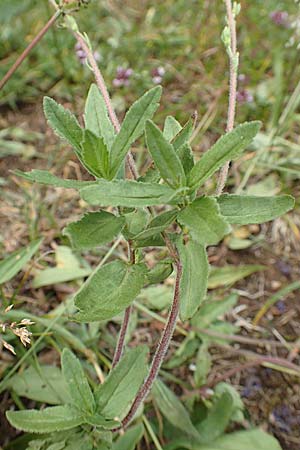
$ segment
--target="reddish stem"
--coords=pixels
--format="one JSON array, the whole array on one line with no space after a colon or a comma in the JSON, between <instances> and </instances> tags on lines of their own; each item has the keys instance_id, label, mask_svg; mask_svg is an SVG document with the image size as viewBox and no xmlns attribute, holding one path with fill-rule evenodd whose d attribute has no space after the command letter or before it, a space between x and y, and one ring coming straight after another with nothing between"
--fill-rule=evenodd
<instances>
[{"instance_id":1,"label":"reddish stem","mask_svg":"<svg viewBox=\"0 0 300 450\"><path fill-rule=\"evenodd\" d=\"M62 12L58 9L55 13L46 24L40 31L18 58L11 68L8 71L5 75L0 82L0 91L18 68L26 58L30 52L42 38L55 22Z\"/></svg>"},{"instance_id":2,"label":"reddish stem","mask_svg":"<svg viewBox=\"0 0 300 450\"><path fill-rule=\"evenodd\" d=\"M127 415L122 421L122 428L126 428L134 417L139 407L149 393L157 376L166 354L169 347L170 342L173 335L177 320L179 311L180 299L179 293L180 287L180 282L182 274L182 266L179 260L176 261L177 272L172 305L168 319L160 341L152 361L149 373L138 393ZM113 430L116 431L120 429L120 428Z\"/></svg>"},{"instance_id":3,"label":"reddish stem","mask_svg":"<svg viewBox=\"0 0 300 450\"><path fill-rule=\"evenodd\" d=\"M123 320L119 334L118 340L112 363L112 368L113 368L117 365L120 360L122 356L125 342L125 339L130 319L132 307L130 306L128 307L127 307L125 311Z\"/></svg>"}]
</instances>

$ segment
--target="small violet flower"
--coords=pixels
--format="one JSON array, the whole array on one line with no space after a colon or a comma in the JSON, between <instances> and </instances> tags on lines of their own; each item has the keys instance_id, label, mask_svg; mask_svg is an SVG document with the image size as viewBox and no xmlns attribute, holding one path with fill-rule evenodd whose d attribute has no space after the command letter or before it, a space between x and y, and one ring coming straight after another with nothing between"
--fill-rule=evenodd
<instances>
[{"instance_id":1,"label":"small violet flower","mask_svg":"<svg viewBox=\"0 0 300 450\"><path fill-rule=\"evenodd\" d=\"M165 70L164 67L160 66L159 67L152 69L151 74L153 83L156 84L160 84L162 81L165 74Z\"/></svg>"},{"instance_id":2,"label":"small violet flower","mask_svg":"<svg viewBox=\"0 0 300 450\"><path fill-rule=\"evenodd\" d=\"M252 94L249 90L245 89L240 89L237 93L236 98L239 103L252 103L254 99Z\"/></svg>"},{"instance_id":3,"label":"small violet flower","mask_svg":"<svg viewBox=\"0 0 300 450\"><path fill-rule=\"evenodd\" d=\"M113 80L113 84L115 87L128 86L130 83L130 78L133 74L133 70L130 68L126 68L128 69L119 66L117 69L116 76Z\"/></svg>"},{"instance_id":4,"label":"small violet flower","mask_svg":"<svg viewBox=\"0 0 300 450\"><path fill-rule=\"evenodd\" d=\"M289 17L288 12L284 11L280 11L279 10L271 12L269 16L273 23L279 26L288 27L289 23Z\"/></svg>"},{"instance_id":5,"label":"small violet flower","mask_svg":"<svg viewBox=\"0 0 300 450\"><path fill-rule=\"evenodd\" d=\"M83 65L86 63L87 57L86 53L82 47L81 46L79 42L77 42L75 46L75 52L81 64ZM100 61L101 57L99 52L97 51L96 50L93 54L96 61Z\"/></svg>"}]
</instances>

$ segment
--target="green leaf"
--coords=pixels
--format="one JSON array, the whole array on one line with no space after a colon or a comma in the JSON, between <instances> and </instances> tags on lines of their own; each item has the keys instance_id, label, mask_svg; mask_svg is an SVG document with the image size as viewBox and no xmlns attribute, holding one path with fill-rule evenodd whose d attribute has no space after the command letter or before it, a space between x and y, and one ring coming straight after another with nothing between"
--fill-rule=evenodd
<instances>
[{"instance_id":1,"label":"green leaf","mask_svg":"<svg viewBox=\"0 0 300 450\"><path fill-rule=\"evenodd\" d=\"M120 233L124 226L125 222L125 217L117 217L113 214L103 211L91 212L84 215L79 221L70 223L63 231L63 234L68 236L72 244L72 247L78 250L86 249L90 249L110 242Z\"/></svg>"},{"instance_id":2,"label":"green leaf","mask_svg":"<svg viewBox=\"0 0 300 450\"><path fill-rule=\"evenodd\" d=\"M192 322L192 326L202 329L207 329L213 322L233 308L236 304L238 300L238 296L236 294L232 294L222 300L210 300L204 303L200 308L197 313L193 318Z\"/></svg>"},{"instance_id":3,"label":"green leaf","mask_svg":"<svg viewBox=\"0 0 300 450\"><path fill-rule=\"evenodd\" d=\"M126 223L125 230L124 228L123 233L125 237L130 239L141 232L146 226L148 221L148 214L144 209L138 208L129 213L125 213L124 215Z\"/></svg>"},{"instance_id":4,"label":"green leaf","mask_svg":"<svg viewBox=\"0 0 300 450\"><path fill-rule=\"evenodd\" d=\"M74 297L75 306L81 311L74 318L80 321L89 322L107 320L112 318L123 311L136 298L146 281L146 266L142 264L129 265L119 260L105 265L95 270Z\"/></svg>"},{"instance_id":5,"label":"green leaf","mask_svg":"<svg viewBox=\"0 0 300 450\"><path fill-rule=\"evenodd\" d=\"M33 241L25 248L16 251L7 256L5 259L0 262L0 285L10 280L29 262L32 257L37 251L42 243L43 239L39 239L34 241Z\"/></svg>"},{"instance_id":6,"label":"green leaf","mask_svg":"<svg viewBox=\"0 0 300 450\"><path fill-rule=\"evenodd\" d=\"M247 224L257 224L269 221L274 219L285 213L293 208L295 202L292 196L286 195L271 197L267 197L239 195L234 195L224 194L217 198L221 213L226 219L228 223L244 225Z\"/></svg>"},{"instance_id":7,"label":"green leaf","mask_svg":"<svg viewBox=\"0 0 300 450\"><path fill-rule=\"evenodd\" d=\"M163 134L157 126L149 120L146 123L146 138L147 146L151 154L155 164L159 171L162 177L171 187L176 188L185 185L186 180L184 170L180 160L171 144L164 138Z\"/></svg>"},{"instance_id":8,"label":"green leaf","mask_svg":"<svg viewBox=\"0 0 300 450\"><path fill-rule=\"evenodd\" d=\"M163 367L169 369L173 369L177 367L183 366L187 361L191 359L199 347L199 341L198 337L195 337L195 333L191 331L187 336L180 344L180 345L176 350L170 359L165 363Z\"/></svg>"},{"instance_id":9,"label":"green leaf","mask_svg":"<svg viewBox=\"0 0 300 450\"><path fill-rule=\"evenodd\" d=\"M156 284L160 283L170 276L171 275L173 271L173 267L171 262L167 261L163 261L156 264L155 267L147 272L147 277L149 284Z\"/></svg>"},{"instance_id":10,"label":"green leaf","mask_svg":"<svg viewBox=\"0 0 300 450\"><path fill-rule=\"evenodd\" d=\"M31 399L39 402L51 404L61 404L69 402L69 396L67 386L62 376L61 370L54 366L44 365L37 368L30 366L26 370L11 377L5 385L5 389L12 389L19 396Z\"/></svg>"},{"instance_id":11,"label":"green leaf","mask_svg":"<svg viewBox=\"0 0 300 450\"><path fill-rule=\"evenodd\" d=\"M233 400L231 396L228 392L224 392L217 400L213 405L209 411L207 417L196 427L201 437L201 442L205 443L209 443L213 441L223 434L230 422L233 411Z\"/></svg>"},{"instance_id":12,"label":"green leaf","mask_svg":"<svg viewBox=\"0 0 300 450\"><path fill-rule=\"evenodd\" d=\"M188 175L194 166L194 159L192 150L189 144L187 143L185 144L184 144L177 150L177 154L181 162L184 169L186 175Z\"/></svg>"},{"instance_id":13,"label":"green leaf","mask_svg":"<svg viewBox=\"0 0 300 450\"><path fill-rule=\"evenodd\" d=\"M117 420L110 419L112 420L110 420L101 415L97 414L93 414L85 417L85 422L93 426L99 427L106 430L112 430L118 427L122 424Z\"/></svg>"},{"instance_id":14,"label":"green leaf","mask_svg":"<svg viewBox=\"0 0 300 450\"><path fill-rule=\"evenodd\" d=\"M167 211L157 216L153 219L151 220L146 229L141 232L135 236L134 235L134 239L140 240L141 239L146 239L162 232L170 225L174 222L179 211L175 210L170 210L172 211Z\"/></svg>"},{"instance_id":15,"label":"green leaf","mask_svg":"<svg viewBox=\"0 0 300 450\"><path fill-rule=\"evenodd\" d=\"M167 116L165 120L163 132L163 134L166 140L170 142L170 141L174 139L177 134L182 130L182 126L180 124L175 118L171 116Z\"/></svg>"},{"instance_id":16,"label":"green leaf","mask_svg":"<svg viewBox=\"0 0 300 450\"><path fill-rule=\"evenodd\" d=\"M125 434L121 435L116 442L113 443L112 450L135 450L137 445L142 438L144 432L144 428L142 424L138 424L126 430Z\"/></svg>"},{"instance_id":17,"label":"green leaf","mask_svg":"<svg viewBox=\"0 0 300 450\"><path fill-rule=\"evenodd\" d=\"M178 214L177 218L180 224L187 227L193 239L199 243L205 245L216 245L224 236L230 232L231 228L220 213L217 201L215 199L208 197L200 197L195 200Z\"/></svg>"},{"instance_id":18,"label":"green leaf","mask_svg":"<svg viewBox=\"0 0 300 450\"><path fill-rule=\"evenodd\" d=\"M113 178L117 173L131 145L142 135L145 126L146 120L152 118L159 105L159 101L161 96L162 87L158 86L151 89L147 92L131 106L126 114L120 130L113 143L111 150L111 159L110 163L111 169L111 178Z\"/></svg>"},{"instance_id":19,"label":"green leaf","mask_svg":"<svg viewBox=\"0 0 300 450\"><path fill-rule=\"evenodd\" d=\"M200 347L198 346L199 349L196 358L196 368L194 373L194 377L196 388L199 388L204 385L207 381L207 375L209 374L212 364L212 359L210 354L208 350L208 346L206 343L202 343Z\"/></svg>"},{"instance_id":20,"label":"green leaf","mask_svg":"<svg viewBox=\"0 0 300 450\"><path fill-rule=\"evenodd\" d=\"M40 411L36 410L7 411L6 416L10 424L16 428L26 432L39 433L48 433L71 429L81 425L84 421L82 416L73 409L67 406L55 406L53 407L46 408Z\"/></svg>"},{"instance_id":21,"label":"green leaf","mask_svg":"<svg viewBox=\"0 0 300 450\"><path fill-rule=\"evenodd\" d=\"M188 144L193 132L193 124L192 120L189 120L184 126L180 132L175 136L172 142L172 144L176 152L180 149L183 145Z\"/></svg>"},{"instance_id":22,"label":"green leaf","mask_svg":"<svg viewBox=\"0 0 300 450\"><path fill-rule=\"evenodd\" d=\"M66 140L75 150L76 154L81 155L81 144L83 133L83 131L74 115L68 110L64 108L60 105L54 100L48 97L44 97L43 105L44 109L44 113L48 123L56 134L60 137Z\"/></svg>"},{"instance_id":23,"label":"green leaf","mask_svg":"<svg viewBox=\"0 0 300 450\"><path fill-rule=\"evenodd\" d=\"M206 295L209 266L206 251L204 246L190 239L185 245L180 241L176 243L182 265L182 275L180 283L180 317L183 321L191 318L196 312Z\"/></svg>"},{"instance_id":24,"label":"green leaf","mask_svg":"<svg viewBox=\"0 0 300 450\"><path fill-rule=\"evenodd\" d=\"M106 105L104 100L98 88L95 84L91 84L87 98L85 106L85 112L84 116L86 129L90 130L93 133L97 136L103 139L105 143L107 148L110 149L115 138L115 131L111 121L108 116Z\"/></svg>"},{"instance_id":25,"label":"green leaf","mask_svg":"<svg viewBox=\"0 0 300 450\"><path fill-rule=\"evenodd\" d=\"M157 234L145 239L141 239L133 241L133 244L135 248L150 247L163 247L165 246L165 242L161 234Z\"/></svg>"},{"instance_id":26,"label":"green leaf","mask_svg":"<svg viewBox=\"0 0 300 450\"><path fill-rule=\"evenodd\" d=\"M186 433L189 437L194 439L199 440L199 435L191 420L189 415L187 411L176 395L159 379L157 379L153 387L152 391L152 395L157 406L166 419L175 427L181 430Z\"/></svg>"},{"instance_id":27,"label":"green leaf","mask_svg":"<svg viewBox=\"0 0 300 450\"><path fill-rule=\"evenodd\" d=\"M238 266L232 265L228 265L220 268L218 267L212 267L210 273L208 284L208 289L214 289L218 287L232 284L254 273L259 271L266 270L266 267L261 265L242 265Z\"/></svg>"},{"instance_id":28,"label":"green leaf","mask_svg":"<svg viewBox=\"0 0 300 450\"><path fill-rule=\"evenodd\" d=\"M230 132L221 137L201 158L196 164L190 172L188 182L192 190L199 188L205 181L211 177L213 173L219 169L225 162L237 158L242 152L251 142L256 135L260 127L260 122L254 121L240 125Z\"/></svg>"},{"instance_id":29,"label":"green leaf","mask_svg":"<svg viewBox=\"0 0 300 450\"><path fill-rule=\"evenodd\" d=\"M108 149L102 137L98 137L88 130L84 130L84 140L81 145L82 145L82 153L81 157L85 166L90 173L97 178L108 178L109 164L109 156Z\"/></svg>"},{"instance_id":30,"label":"green leaf","mask_svg":"<svg viewBox=\"0 0 300 450\"><path fill-rule=\"evenodd\" d=\"M69 349L65 348L62 353L61 359L62 371L65 381L68 385L69 394L72 400L72 404L80 411L87 413L93 413L95 410L95 401L90 387L86 377L83 370L82 366L79 360Z\"/></svg>"},{"instance_id":31,"label":"green leaf","mask_svg":"<svg viewBox=\"0 0 300 450\"><path fill-rule=\"evenodd\" d=\"M191 450L282 450L281 446L276 439L272 436L259 429L254 429L249 431L241 431L233 433L228 434L221 437L214 442L208 445L199 445L193 446Z\"/></svg>"},{"instance_id":32,"label":"green leaf","mask_svg":"<svg viewBox=\"0 0 300 450\"><path fill-rule=\"evenodd\" d=\"M52 186L59 187L77 189L92 185L96 182L88 181L82 181L66 179L61 179L52 174L49 171L43 170L34 169L29 172L23 172L19 170L12 171L14 174L23 178L29 181Z\"/></svg>"},{"instance_id":33,"label":"green leaf","mask_svg":"<svg viewBox=\"0 0 300 450\"><path fill-rule=\"evenodd\" d=\"M224 393L226 392L230 394L232 398L233 402L233 410L231 420L232 421L236 422L241 423L245 420L244 413L244 405L239 393L233 386L227 383L223 382L217 384L214 390L215 391L215 395L213 396L219 397Z\"/></svg>"},{"instance_id":34,"label":"green leaf","mask_svg":"<svg viewBox=\"0 0 300 450\"><path fill-rule=\"evenodd\" d=\"M156 286L149 286L142 290L138 298L138 300L149 305L152 309L157 310L161 310L169 307L172 301L172 287L164 284L161 284Z\"/></svg>"},{"instance_id":35,"label":"green leaf","mask_svg":"<svg viewBox=\"0 0 300 450\"><path fill-rule=\"evenodd\" d=\"M44 270L40 270L36 271L32 285L34 288L38 288L44 286L61 283L78 279L86 277L91 274L91 269L86 263L85 267L82 267L79 260L72 252L71 248L64 246L58 246L55 251L56 267L51 267Z\"/></svg>"},{"instance_id":36,"label":"green leaf","mask_svg":"<svg viewBox=\"0 0 300 450\"><path fill-rule=\"evenodd\" d=\"M140 387L146 376L148 370L147 363L148 348L144 344L127 351L115 368L111 370L103 385L98 386L95 393L97 405L97 410L103 415L108 418L113 418L117 417L121 420L126 414Z\"/></svg>"},{"instance_id":37,"label":"green leaf","mask_svg":"<svg viewBox=\"0 0 300 450\"><path fill-rule=\"evenodd\" d=\"M174 202L174 196L176 192L167 186L163 185L131 181L125 180L127 181L118 180L110 182L102 180L95 183L80 190L81 197L88 203L92 205L103 206L115 206L138 207L150 206L164 204L169 204Z\"/></svg>"}]
</instances>

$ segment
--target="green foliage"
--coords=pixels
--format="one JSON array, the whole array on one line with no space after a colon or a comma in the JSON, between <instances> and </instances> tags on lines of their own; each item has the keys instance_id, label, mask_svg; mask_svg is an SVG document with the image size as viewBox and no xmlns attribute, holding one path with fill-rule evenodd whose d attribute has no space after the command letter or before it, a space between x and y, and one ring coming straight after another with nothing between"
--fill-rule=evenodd
<instances>
[{"instance_id":1,"label":"green foliage","mask_svg":"<svg viewBox=\"0 0 300 450\"><path fill-rule=\"evenodd\" d=\"M107 148L110 149L115 138L115 131L111 121L108 116L107 109L103 98L98 88L95 84L92 84L89 90L85 106L85 111L84 116L86 129L90 131L99 138L103 138Z\"/></svg>"},{"instance_id":2,"label":"green foliage","mask_svg":"<svg viewBox=\"0 0 300 450\"><path fill-rule=\"evenodd\" d=\"M102 137L98 137L89 130L84 130L84 139L81 145L82 147L82 153L81 157L84 164L88 171L97 178L107 178L109 171L109 153L106 145Z\"/></svg>"},{"instance_id":3,"label":"green foliage","mask_svg":"<svg viewBox=\"0 0 300 450\"><path fill-rule=\"evenodd\" d=\"M48 172L49 171L43 170L34 169L29 172L24 172L17 170L14 171L15 174L27 180L32 182L36 182L40 184L49 185L56 187L78 189L82 188L86 186L93 185L94 183L90 181L81 181L75 180L61 179Z\"/></svg>"},{"instance_id":4,"label":"green foliage","mask_svg":"<svg viewBox=\"0 0 300 450\"><path fill-rule=\"evenodd\" d=\"M147 146L156 166L159 171L161 176L169 185L175 189L186 184L185 173L182 164L173 147L163 135L159 128L151 121L147 121L145 130L146 132L146 138Z\"/></svg>"},{"instance_id":5,"label":"green foliage","mask_svg":"<svg viewBox=\"0 0 300 450\"><path fill-rule=\"evenodd\" d=\"M195 200L178 214L177 218L181 225L187 228L193 239L197 242L203 245L216 245L224 236L230 232L231 228L220 213L218 205L215 199L207 197L200 197Z\"/></svg>"},{"instance_id":6,"label":"green foliage","mask_svg":"<svg viewBox=\"0 0 300 450\"><path fill-rule=\"evenodd\" d=\"M111 150L111 154L110 165L111 169L110 174L112 179L116 175L130 147L143 133L146 121L152 117L157 109L158 108L162 90L160 86L158 86L151 89L147 92L131 106L126 115L122 124L121 129L114 141Z\"/></svg>"},{"instance_id":7,"label":"green foliage","mask_svg":"<svg viewBox=\"0 0 300 450\"><path fill-rule=\"evenodd\" d=\"M250 224L258 224L272 220L292 209L295 202L292 196L285 195L274 197L244 196L224 194L217 199L220 208L221 214L225 217L227 222L231 224L237 224L241 225Z\"/></svg>"},{"instance_id":8,"label":"green foliage","mask_svg":"<svg viewBox=\"0 0 300 450\"><path fill-rule=\"evenodd\" d=\"M197 242L191 239L185 244L179 241L177 243L179 254L183 269L180 285L180 316L183 321L191 318L196 312L206 295L209 266L205 247Z\"/></svg>"},{"instance_id":9,"label":"green foliage","mask_svg":"<svg viewBox=\"0 0 300 450\"><path fill-rule=\"evenodd\" d=\"M196 164L191 171L188 178L188 183L191 189L197 189L219 169L226 162L236 158L246 149L258 132L261 124L257 121L253 122L245 123L237 127L232 131L223 136L206 152Z\"/></svg>"},{"instance_id":10,"label":"green foliage","mask_svg":"<svg viewBox=\"0 0 300 450\"><path fill-rule=\"evenodd\" d=\"M44 107L44 113L48 123L56 134L61 138L67 141L74 149L77 155L80 156L81 152L81 144L83 137L83 132L75 116L71 114L71 112L67 110L57 103L52 99L45 96L43 105Z\"/></svg>"},{"instance_id":11,"label":"green foliage","mask_svg":"<svg viewBox=\"0 0 300 450\"><path fill-rule=\"evenodd\" d=\"M144 264L137 264L131 265L127 264L122 261L114 261L95 270L74 297L74 302L80 312L76 314L75 319L80 321L87 322L106 320L110 319L123 311L136 297L146 282L146 268Z\"/></svg>"},{"instance_id":12,"label":"green foliage","mask_svg":"<svg viewBox=\"0 0 300 450\"><path fill-rule=\"evenodd\" d=\"M43 239L39 239L32 242L25 248L16 251L7 256L4 260L0 262L0 285L10 280L29 262L32 257L38 250L41 244Z\"/></svg>"},{"instance_id":13,"label":"green foliage","mask_svg":"<svg viewBox=\"0 0 300 450\"><path fill-rule=\"evenodd\" d=\"M85 214L79 221L71 223L64 229L63 233L68 236L74 249L90 249L107 243L113 240L121 231L125 223L125 217L119 217L105 211L100 211L98 212L93 212Z\"/></svg>"},{"instance_id":14,"label":"green foliage","mask_svg":"<svg viewBox=\"0 0 300 450\"><path fill-rule=\"evenodd\" d=\"M112 418L118 417L120 419L124 417L128 409L143 381L147 373L147 360L148 350L146 346L140 346L126 352L126 353L116 367L111 370L104 384L98 386L95 393L98 410L107 417Z\"/></svg>"},{"instance_id":15,"label":"green foliage","mask_svg":"<svg viewBox=\"0 0 300 450\"><path fill-rule=\"evenodd\" d=\"M64 379L68 382L68 386L69 394L72 400L72 405L76 407L80 411L83 413L93 414L95 409L95 403L93 394L84 373L83 369L79 360L75 356L69 349L64 349L62 356L62 371Z\"/></svg>"},{"instance_id":16,"label":"green foliage","mask_svg":"<svg viewBox=\"0 0 300 450\"><path fill-rule=\"evenodd\" d=\"M128 429L125 434L121 435L118 439L113 445L112 450L135 450L136 446L141 439L143 435L144 430L142 424L139 424L135 426Z\"/></svg>"},{"instance_id":17,"label":"green foliage","mask_svg":"<svg viewBox=\"0 0 300 450\"><path fill-rule=\"evenodd\" d=\"M54 406L52 407L46 408L40 411L34 410L12 411L7 411L6 416L11 425L23 431L37 433L48 433L71 429L83 424L84 420L82 415L74 409L68 406Z\"/></svg>"}]
</instances>

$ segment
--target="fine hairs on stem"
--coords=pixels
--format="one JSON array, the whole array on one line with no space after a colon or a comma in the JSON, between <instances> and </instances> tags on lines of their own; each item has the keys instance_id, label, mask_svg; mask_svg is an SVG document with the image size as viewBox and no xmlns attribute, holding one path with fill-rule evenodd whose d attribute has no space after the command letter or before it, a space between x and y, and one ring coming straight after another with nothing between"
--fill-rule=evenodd
<instances>
[{"instance_id":1,"label":"fine hairs on stem","mask_svg":"<svg viewBox=\"0 0 300 450\"><path fill-rule=\"evenodd\" d=\"M234 126L236 106L237 83L238 69L237 37L236 34L236 21L232 6L232 0L224 0L226 5L226 13L230 36L230 48L228 49L230 70L229 81L229 96L228 109L226 131L231 132ZM224 188L226 183L229 169L229 162L227 162L220 171L217 184L216 195L222 194Z\"/></svg>"}]
</instances>

